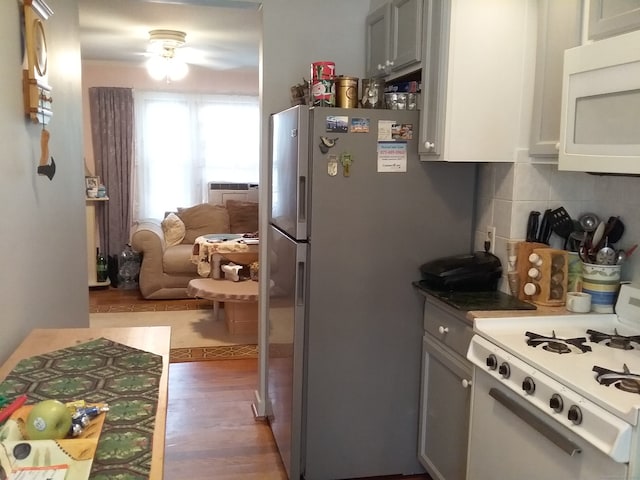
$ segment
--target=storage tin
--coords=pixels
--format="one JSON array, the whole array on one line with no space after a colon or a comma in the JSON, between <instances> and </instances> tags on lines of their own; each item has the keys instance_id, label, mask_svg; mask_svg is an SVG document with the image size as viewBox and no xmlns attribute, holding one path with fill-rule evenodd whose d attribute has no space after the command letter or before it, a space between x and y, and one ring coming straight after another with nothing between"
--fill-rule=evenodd
<instances>
[{"instance_id":1,"label":"storage tin","mask_svg":"<svg viewBox=\"0 0 640 480\"><path fill-rule=\"evenodd\" d=\"M356 77L342 76L338 76L335 80L336 103L337 107L346 108L358 108L358 85L359 79Z\"/></svg>"},{"instance_id":2,"label":"storage tin","mask_svg":"<svg viewBox=\"0 0 640 480\"><path fill-rule=\"evenodd\" d=\"M325 79L317 79L313 81L311 92L311 104L314 106L335 107L335 89L333 80Z\"/></svg>"},{"instance_id":3,"label":"storage tin","mask_svg":"<svg viewBox=\"0 0 640 480\"><path fill-rule=\"evenodd\" d=\"M320 61L318 62L313 62L311 65L311 77L313 83L317 80L333 80L335 73L335 63L328 61Z\"/></svg>"}]
</instances>

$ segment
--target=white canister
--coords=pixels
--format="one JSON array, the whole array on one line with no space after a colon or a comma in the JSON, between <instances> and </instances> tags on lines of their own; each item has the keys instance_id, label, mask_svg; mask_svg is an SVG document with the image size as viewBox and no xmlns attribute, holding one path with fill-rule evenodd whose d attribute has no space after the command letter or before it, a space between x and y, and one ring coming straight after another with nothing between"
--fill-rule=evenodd
<instances>
[{"instance_id":1,"label":"white canister","mask_svg":"<svg viewBox=\"0 0 640 480\"><path fill-rule=\"evenodd\" d=\"M600 313L613 313L616 300L620 284L621 265L603 265L583 263L582 276L582 291L591 295L591 310Z\"/></svg>"}]
</instances>

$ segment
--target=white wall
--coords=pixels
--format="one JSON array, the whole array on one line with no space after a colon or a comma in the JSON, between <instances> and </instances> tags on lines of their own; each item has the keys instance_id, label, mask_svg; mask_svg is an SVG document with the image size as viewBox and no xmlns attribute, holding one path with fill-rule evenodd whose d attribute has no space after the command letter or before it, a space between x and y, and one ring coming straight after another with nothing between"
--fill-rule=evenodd
<instances>
[{"instance_id":1,"label":"white wall","mask_svg":"<svg viewBox=\"0 0 640 480\"><path fill-rule=\"evenodd\" d=\"M53 117L48 127L51 135L49 144L50 154L55 160L58 169L52 181L36 172L40 154L40 126L31 123L23 116L20 29L20 4L15 1L0 1L0 25L3 40L0 44L0 75L2 82L0 93L0 138L1 152L0 203L4 206L0 241L0 325L0 363L6 359L32 328L88 326L88 298L86 253L84 183L84 171L82 163L82 135L80 77L80 56L78 26L77 0L46 0L55 13L45 24L49 54L49 82L53 89Z\"/></svg>"},{"instance_id":2,"label":"white wall","mask_svg":"<svg viewBox=\"0 0 640 480\"><path fill-rule=\"evenodd\" d=\"M493 224L497 229L496 254L500 257L503 265L507 265L506 244L509 239L524 241L528 214L533 210L543 213L546 208L554 209L563 205L572 218L577 219L582 213L593 212L605 221L611 216L619 216L625 226L625 233L616 248L628 248L640 241L640 177L596 176L578 172L558 171L556 164L533 164L527 161L511 164L484 164L480 170L479 193L477 197L477 228ZM640 253L636 252L623 266L621 279L640 283ZM562 249L562 242L555 233L551 238L553 247ZM479 230L476 234L476 248L481 248L484 233ZM507 292L506 282L502 282L501 289Z\"/></svg>"}]
</instances>

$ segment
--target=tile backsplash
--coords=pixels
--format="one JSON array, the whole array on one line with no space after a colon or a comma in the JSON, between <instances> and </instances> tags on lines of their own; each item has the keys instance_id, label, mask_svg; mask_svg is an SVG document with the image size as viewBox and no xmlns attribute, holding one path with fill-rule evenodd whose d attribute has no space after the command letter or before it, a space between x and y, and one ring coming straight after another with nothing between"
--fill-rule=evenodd
<instances>
[{"instance_id":1,"label":"tile backsplash","mask_svg":"<svg viewBox=\"0 0 640 480\"><path fill-rule=\"evenodd\" d=\"M525 240L528 212L535 210L542 213L547 209L553 209L563 206L572 218L577 219L582 213L593 212L604 222L611 216L619 216L625 227L625 232L615 247L627 249L640 241L640 177L607 176L591 175L586 173L558 171L556 164L535 164L525 162L521 163L485 163L480 166L477 199L475 249L482 250L486 234L485 229L489 224L496 227L495 254L500 257L505 273L507 264L506 246L508 240ZM622 267L622 280L640 283L640 247ZM553 248L563 248L563 240L553 233L550 242ZM504 291L509 291L504 277L499 288Z\"/></svg>"}]
</instances>

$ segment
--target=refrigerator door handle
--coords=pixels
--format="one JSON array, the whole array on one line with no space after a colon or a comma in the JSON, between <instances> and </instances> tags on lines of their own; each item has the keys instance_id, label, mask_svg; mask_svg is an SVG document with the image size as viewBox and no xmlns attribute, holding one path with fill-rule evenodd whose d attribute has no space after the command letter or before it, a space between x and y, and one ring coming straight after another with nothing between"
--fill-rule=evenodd
<instances>
[{"instance_id":1,"label":"refrigerator door handle","mask_svg":"<svg viewBox=\"0 0 640 480\"><path fill-rule=\"evenodd\" d=\"M298 222L305 222L307 217L306 212L306 176L299 176L298 197Z\"/></svg>"},{"instance_id":2,"label":"refrigerator door handle","mask_svg":"<svg viewBox=\"0 0 640 480\"><path fill-rule=\"evenodd\" d=\"M297 273L296 278L297 282L296 293L296 306L303 306L305 297L305 262L300 261L297 265Z\"/></svg>"}]
</instances>

